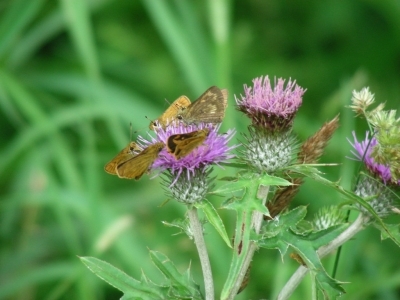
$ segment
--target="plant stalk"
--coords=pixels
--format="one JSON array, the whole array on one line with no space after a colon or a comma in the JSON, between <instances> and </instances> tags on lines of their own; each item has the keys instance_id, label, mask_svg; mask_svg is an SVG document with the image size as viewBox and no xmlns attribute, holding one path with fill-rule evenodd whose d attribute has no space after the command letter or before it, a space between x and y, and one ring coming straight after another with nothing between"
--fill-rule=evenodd
<instances>
[{"instance_id":1,"label":"plant stalk","mask_svg":"<svg viewBox=\"0 0 400 300\"><path fill-rule=\"evenodd\" d=\"M191 207L187 213L189 220L191 229L200 260L204 279L205 297L206 300L214 300L214 285L211 267L207 250L203 234L203 228L198 216L197 210L195 207Z\"/></svg>"},{"instance_id":2,"label":"plant stalk","mask_svg":"<svg viewBox=\"0 0 400 300\"><path fill-rule=\"evenodd\" d=\"M254 253L258 246L252 241L250 241L249 249L246 256L244 261L239 275L235 282L235 283L229 295L229 300L231 300L235 298L240 288L245 276L248 269L251 263ZM258 211L254 211L252 218L252 227L258 235L260 231L263 219L263 213ZM269 190L269 186L259 185L256 198L261 200L263 206L266 203Z\"/></svg>"}]
</instances>

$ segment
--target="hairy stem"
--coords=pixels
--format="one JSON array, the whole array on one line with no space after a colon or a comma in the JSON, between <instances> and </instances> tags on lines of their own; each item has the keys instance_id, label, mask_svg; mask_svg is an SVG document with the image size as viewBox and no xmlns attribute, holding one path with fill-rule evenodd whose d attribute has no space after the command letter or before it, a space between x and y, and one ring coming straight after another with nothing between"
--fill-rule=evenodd
<instances>
[{"instance_id":1,"label":"hairy stem","mask_svg":"<svg viewBox=\"0 0 400 300\"><path fill-rule=\"evenodd\" d=\"M194 206L188 210L187 214L189 219L191 229L193 236L198 252L201 264L204 279L205 295L205 300L214 300L214 285L211 267L207 250L203 234L203 229L198 216L197 210Z\"/></svg>"},{"instance_id":2,"label":"hairy stem","mask_svg":"<svg viewBox=\"0 0 400 300\"><path fill-rule=\"evenodd\" d=\"M252 260L254 253L258 246L252 241L250 243L249 249L245 258L239 275L231 291L228 299L234 299L236 296L240 288L244 278ZM263 213L258 211L254 211L252 218L252 226L257 234L260 232L261 225L263 220ZM269 190L269 186L259 185L256 198L261 200L263 206L265 205L267 198Z\"/></svg>"},{"instance_id":3,"label":"hairy stem","mask_svg":"<svg viewBox=\"0 0 400 300\"><path fill-rule=\"evenodd\" d=\"M356 220L344 231L336 238L328 244L323 246L319 248L317 252L320 258L324 257L342 245L350 239L361 230L364 228L364 225L370 218L360 213ZM284 300L289 298L300 283L308 271L308 267L300 266L292 276L283 288L276 299L280 300Z\"/></svg>"},{"instance_id":4,"label":"hairy stem","mask_svg":"<svg viewBox=\"0 0 400 300\"><path fill-rule=\"evenodd\" d=\"M260 231L264 215L260 212L259 211L255 211L253 215L252 224L255 231L258 234ZM258 188L257 197L258 200L259 198L262 202L262 205L265 206L269 190L269 186L260 185Z\"/></svg>"}]
</instances>

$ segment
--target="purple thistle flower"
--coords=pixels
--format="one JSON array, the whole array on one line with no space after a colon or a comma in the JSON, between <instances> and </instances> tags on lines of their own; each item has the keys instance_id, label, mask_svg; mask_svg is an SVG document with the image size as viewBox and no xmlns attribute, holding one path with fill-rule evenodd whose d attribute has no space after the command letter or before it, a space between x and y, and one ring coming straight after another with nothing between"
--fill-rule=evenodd
<instances>
[{"instance_id":1,"label":"purple thistle flower","mask_svg":"<svg viewBox=\"0 0 400 300\"><path fill-rule=\"evenodd\" d=\"M236 146L228 146L228 142L235 135L235 130L230 130L224 134L218 134L219 125L215 127L210 124L203 124L186 126L182 124L178 125L174 124L163 129L159 128L156 132L156 138L151 137L151 141L147 141L145 138L139 137L140 142L145 145L152 144L156 142L162 142L166 144L169 136L176 134L188 133L206 128L210 129L209 133L202 145L199 146L187 155L177 160L174 155L168 152L166 148L161 151L158 157L152 165L152 169L156 169L162 171L168 170L175 179L172 184L174 184L182 173L187 173L188 178L189 180L191 175L194 176L199 169L203 170L207 167L213 164L218 164L229 159L234 157L234 155L229 153L232 149L236 148Z\"/></svg>"},{"instance_id":2,"label":"purple thistle flower","mask_svg":"<svg viewBox=\"0 0 400 300\"><path fill-rule=\"evenodd\" d=\"M384 217L388 215L392 212L393 204L393 195L386 183L393 184L394 182L389 166L377 163L372 156L373 149L377 145L378 141L373 137L369 139L369 131L366 132L365 140L359 142L356 137L354 130L353 133L354 143L349 141L355 150L356 151L351 151L357 160L363 161L365 165L372 175L380 180L365 175L360 177L354 192L359 196L365 199L369 198L369 204L380 217ZM371 215L363 206L358 205L361 212L366 215Z\"/></svg>"},{"instance_id":3,"label":"purple thistle flower","mask_svg":"<svg viewBox=\"0 0 400 300\"><path fill-rule=\"evenodd\" d=\"M244 86L245 96L241 95L241 99L235 97L238 110L243 112L252 119L253 125L266 128L272 131L281 131L286 129L291 126L295 115L302 103L302 96L306 90L297 85L296 82L289 79L285 88L285 80L280 77L276 83L276 77L274 81L275 87L271 88L271 83L268 76L265 77L261 77L253 79L253 87Z\"/></svg>"},{"instance_id":4,"label":"purple thistle flower","mask_svg":"<svg viewBox=\"0 0 400 300\"><path fill-rule=\"evenodd\" d=\"M364 141L359 142L356 137L354 130L352 133L354 140L353 144L348 138L348 140L355 150L350 151L355 157L358 161L363 161L369 171L374 175L379 177L385 184L391 182L392 178L391 173L389 167L375 162L371 154L373 150L377 143L377 140L373 137L371 140L369 137L369 131L366 132L366 136Z\"/></svg>"},{"instance_id":5,"label":"purple thistle flower","mask_svg":"<svg viewBox=\"0 0 400 300\"><path fill-rule=\"evenodd\" d=\"M209 129L208 134L203 143L194 149L188 154L178 159L165 148L160 152L158 157L152 165L152 169L157 169L161 172L166 171L164 179L164 185L168 194L173 198L180 202L191 204L201 201L206 197L210 184L211 165L220 163L235 156L229 153L229 152L238 146L228 146L228 143L235 133L233 129L224 134L218 134L219 125L215 127L211 124L201 124L195 125L173 124L163 129L159 127L156 131L156 137L151 137L151 142L139 136L140 142L145 145L161 142L167 144L168 138L172 135L189 133L198 130Z\"/></svg>"}]
</instances>

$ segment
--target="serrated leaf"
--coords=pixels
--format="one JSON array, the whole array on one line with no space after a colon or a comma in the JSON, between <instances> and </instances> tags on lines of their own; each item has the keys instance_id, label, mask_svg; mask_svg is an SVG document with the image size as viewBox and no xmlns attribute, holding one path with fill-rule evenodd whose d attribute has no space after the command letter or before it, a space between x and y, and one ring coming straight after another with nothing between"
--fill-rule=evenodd
<instances>
[{"instance_id":1,"label":"serrated leaf","mask_svg":"<svg viewBox=\"0 0 400 300\"><path fill-rule=\"evenodd\" d=\"M318 272L316 275L315 279L316 279L317 286L325 296L325 299L336 299L340 296L342 296L345 292L345 291L341 285L345 282L341 282L334 279L329 276L325 276L328 274L326 273Z\"/></svg>"},{"instance_id":2,"label":"serrated leaf","mask_svg":"<svg viewBox=\"0 0 400 300\"><path fill-rule=\"evenodd\" d=\"M222 204L221 208L225 209L229 209L239 211L237 212L244 211L252 212L256 211L260 212L265 215L269 216L269 212L266 206L262 204L260 200L256 198L251 201L243 201L244 197L240 198L236 197L233 197L228 200L230 201L226 201ZM257 191L257 186L251 186L250 189L253 190Z\"/></svg>"},{"instance_id":3,"label":"serrated leaf","mask_svg":"<svg viewBox=\"0 0 400 300\"><path fill-rule=\"evenodd\" d=\"M178 228L183 232L185 232L191 239L192 237L189 228L190 227L189 224L188 219L176 219L171 222L162 221L163 224L169 227L174 227ZM182 232L179 232L174 235L180 234Z\"/></svg>"},{"instance_id":4,"label":"serrated leaf","mask_svg":"<svg viewBox=\"0 0 400 300\"><path fill-rule=\"evenodd\" d=\"M167 279L171 281L175 284L185 286L187 282L186 281L186 280L182 278L182 276L175 266L170 260L168 257L161 253L157 251L150 251L150 257L152 261L155 265L164 275Z\"/></svg>"},{"instance_id":5,"label":"serrated leaf","mask_svg":"<svg viewBox=\"0 0 400 300\"><path fill-rule=\"evenodd\" d=\"M312 222L304 220L300 220L296 225L297 226L292 226L291 229L295 232L300 235L306 235L312 232L314 229Z\"/></svg>"},{"instance_id":6,"label":"serrated leaf","mask_svg":"<svg viewBox=\"0 0 400 300\"><path fill-rule=\"evenodd\" d=\"M117 268L108 263L93 257L80 257L80 260L96 275L125 294L126 299L163 299L163 293L157 288L141 282L136 280Z\"/></svg>"},{"instance_id":7,"label":"serrated leaf","mask_svg":"<svg viewBox=\"0 0 400 300\"><path fill-rule=\"evenodd\" d=\"M306 234L302 231L293 231L292 229L302 222L306 213L306 207L298 207L276 219L269 221L263 228L263 235L257 242L259 247L271 249L275 248L279 250L281 255L285 254L289 246L295 250L305 263L310 271L314 273L316 277L316 286L325 294L330 294L339 295L345 291L340 285L341 283L331 278L326 272L317 253L317 251L320 247L329 243L341 234L348 226L348 224L343 224L331 227L327 229ZM275 235L271 239L271 232ZM278 234L275 233L279 230Z\"/></svg>"},{"instance_id":8,"label":"serrated leaf","mask_svg":"<svg viewBox=\"0 0 400 300\"><path fill-rule=\"evenodd\" d=\"M191 280L189 272L182 274L177 270L176 266L172 263L168 257L161 253L156 251L150 251L150 256L152 261L155 265L164 275L171 283L171 288L168 294L173 294L176 299L181 299L179 298L187 299L185 298L194 299L201 299L201 294L199 290L197 285Z\"/></svg>"},{"instance_id":9,"label":"serrated leaf","mask_svg":"<svg viewBox=\"0 0 400 300\"><path fill-rule=\"evenodd\" d=\"M294 184L283 178L270 175L266 174L261 175L258 180L258 185L271 186L289 186Z\"/></svg>"},{"instance_id":10,"label":"serrated leaf","mask_svg":"<svg viewBox=\"0 0 400 300\"><path fill-rule=\"evenodd\" d=\"M283 214L279 217L279 223L286 228L289 228L295 226L306 217L307 210L306 206L299 206Z\"/></svg>"},{"instance_id":11,"label":"serrated leaf","mask_svg":"<svg viewBox=\"0 0 400 300\"><path fill-rule=\"evenodd\" d=\"M264 238L257 241L257 245L261 248L270 249L278 249L280 253L282 258L286 253L289 246L289 244L283 241L278 237L274 236L275 237L268 238Z\"/></svg>"},{"instance_id":12,"label":"serrated leaf","mask_svg":"<svg viewBox=\"0 0 400 300\"><path fill-rule=\"evenodd\" d=\"M251 186L258 186L261 184L265 186L285 186L292 185L292 183L282 178L265 174L260 175L262 176L245 176L239 177L234 180L227 183L212 192L214 194L225 194L229 193L231 194L245 189Z\"/></svg>"},{"instance_id":13,"label":"serrated leaf","mask_svg":"<svg viewBox=\"0 0 400 300\"><path fill-rule=\"evenodd\" d=\"M274 218L273 220L269 220L265 222L265 223L262 227L262 239L268 239L274 237L279 234L282 229L282 225L280 223L278 218Z\"/></svg>"},{"instance_id":14,"label":"serrated leaf","mask_svg":"<svg viewBox=\"0 0 400 300\"><path fill-rule=\"evenodd\" d=\"M255 199L251 202L241 201L241 199L237 199L239 200L231 202L228 204L226 204L221 208L228 209L239 211L247 210L250 212L258 211L265 215L269 216L269 212L266 206L262 204L261 200Z\"/></svg>"},{"instance_id":15,"label":"serrated leaf","mask_svg":"<svg viewBox=\"0 0 400 300\"><path fill-rule=\"evenodd\" d=\"M302 239L295 235L293 235L288 242L291 247L294 248L306 264L311 273L315 273L317 286L323 294L327 293L339 295L345 293L344 289L339 285L342 283L330 277L324 268L317 253L317 249L313 243L305 239Z\"/></svg>"},{"instance_id":16,"label":"serrated leaf","mask_svg":"<svg viewBox=\"0 0 400 300\"><path fill-rule=\"evenodd\" d=\"M386 224L386 227L390 234L380 226L377 223L376 227L381 230L381 239L383 240L389 238L395 237L398 240L400 240L400 224Z\"/></svg>"},{"instance_id":17,"label":"serrated leaf","mask_svg":"<svg viewBox=\"0 0 400 300\"><path fill-rule=\"evenodd\" d=\"M287 230L291 229L296 228L299 223L303 222L307 212L305 206L300 206L279 216L271 220L265 222L262 228L262 240L267 239L278 235ZM304 233L300 230L299 230L302 235Z\"/></svg>"},{"instance_id":18,"label":"serrated leaf","mask_svg":"<svg viewBox=\"0 0 400 300\"><path fill-rule=\"evenodd\" d=\"M226 231L226 229L222 220L214 207L209 201L205 200L202 201L202 202L195 206L198 208L202 209L207 218L207 219L214 227L228 246L228 247L232 248L231 242Z\"/></svg>"},{"instance_id":19,"label":"serrated leaf","mask_svg":"<svg viewBox=\"0 0 400 300\"><path fill-rule=\"evenodd\" d=\"M236 180L234 181L229 181L229 182L222 185L217 189L209 193L211 194L231 194L235 193L244 189L249 185L249 181L245 180Z\"/></svg>"}]
</instances>

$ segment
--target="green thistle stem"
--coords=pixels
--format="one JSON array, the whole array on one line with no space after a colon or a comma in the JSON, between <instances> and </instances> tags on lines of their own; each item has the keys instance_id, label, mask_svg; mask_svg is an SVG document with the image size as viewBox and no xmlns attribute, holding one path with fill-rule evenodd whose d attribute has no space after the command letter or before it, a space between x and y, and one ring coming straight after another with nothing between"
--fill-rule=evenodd
<instances>
[{"instance_id":1,"label":"green thistle stem","mask_svg":"<svg viewBox=\"0 0 400 300\"><path fill-rule=\"evenodd\" d=\"M191 207L187 213L190 224L191 229L193 236L198 252L201 264L204 279L205 295L205 300L214 300L214 286L212 272L207 250L203 234L203 228L199 219L196 207Z\"/></svg>"},{"instance_id":2,"label":"green thistle stem","mask_svg":"<svg viewBox=\"0 0 400 300\"><path fill-rule=\"evenodd\" d=\"M258 234L260 231L264 216L264 214L260 212L256 211L255 211L253 215L252 224L255 231ZM258 189L257 195L257 199L260 199L262 203L263 206L265 206L269 190L269 186L260 185Z\"/></svg>"},{"instance_id":3,"label":"green thistle stem","mask_svg":"<svg viewBox=\"0 0 400 300\"><path fill-rule=\"evenodd\" d=\"M256 249L257 249L257 245L252 241L250 241L249 249L246 254L241 267L239 275L236 279L232 289L229 294L228 300L231 300L235 298L240 288L245 276L248 269L250 265ZM263 213L254 210L252 217L251 223L253 228L257 234L260 232L261 225L263 220ZM267 198L269 190L269 186L260 185L257 190L257 195L255 195L257 199L261 200L263 206L265 205ZM245 252L245 249L241 250Z\"/></svg>"}]
</instances>

